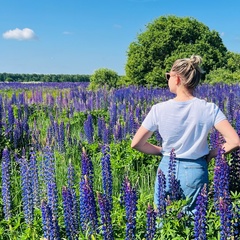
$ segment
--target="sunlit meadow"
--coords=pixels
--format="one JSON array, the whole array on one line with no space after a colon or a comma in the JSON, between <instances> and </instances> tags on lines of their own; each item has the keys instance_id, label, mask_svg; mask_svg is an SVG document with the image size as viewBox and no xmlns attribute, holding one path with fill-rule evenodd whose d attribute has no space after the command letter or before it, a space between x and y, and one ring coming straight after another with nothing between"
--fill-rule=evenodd
<instances>
[{"instance_id":1,"label":"sunlit meadow","mask_svg":"<svg viewBox=\"0 0 240 240\"><path fill-rule=\"evenodd\" d=\"M219 154L209 165L210 184L208 189L204 187L198 197L198 203L195 216L186 215L181 211L187 200L178 199L173 193L165 198L164 186L167 178L171 183L176 190L174 179L169 178L174 175L174 152L171 153L171 165L169 169L169 176L164 176L160 171L156 174L160 184L158 209L153 203L153 190L157 167L161 158L140 153L130 148L131 139L153 104L173 97L168 89L139 87L133 86L108 91L103 88L95 92L87 91L87 83L67 83L0 83L0 134L1 138L0 221L0 240L31 239L148 239L180 240L195 239L240 239L240 153L239 149L223 158L223 149L219 149ZM203 84L196 91L196 96L216 103L225 114L240 136L240 85L212 85ZM213 129L209 136L209 147L214 148L222 144L223 138ZM161 145L161 136L155 133L150 141Z\"/></svg>"}]
</instances>

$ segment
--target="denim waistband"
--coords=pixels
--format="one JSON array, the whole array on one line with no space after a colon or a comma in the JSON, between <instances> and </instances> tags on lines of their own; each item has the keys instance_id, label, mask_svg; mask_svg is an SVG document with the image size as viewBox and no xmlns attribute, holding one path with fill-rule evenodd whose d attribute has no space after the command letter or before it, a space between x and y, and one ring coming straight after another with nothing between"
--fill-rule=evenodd
<instances>
[{"instance_id":1,"label":"denim waistband","mask_svg":"<svg viewBox=\"0 0 240 240\"><path fill-rule=\"evenodd\" d=\"M176 161L182 161L191 162L204 160L205 162L207 158L207 155L205 155L199 158L195 159L180 158L175 158Z\"/></svg>"}]
</instances>

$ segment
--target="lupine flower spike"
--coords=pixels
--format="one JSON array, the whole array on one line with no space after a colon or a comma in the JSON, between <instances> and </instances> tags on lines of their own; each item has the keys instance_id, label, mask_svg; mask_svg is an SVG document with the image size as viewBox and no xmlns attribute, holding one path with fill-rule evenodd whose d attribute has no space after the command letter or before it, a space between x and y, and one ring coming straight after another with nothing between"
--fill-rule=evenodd
<instances>
[{"instance_id":1,"label":"lupine flower spike","mask_svg":"<svg viewBox=\"0 0 240 240\"><path fill-rule=\"evenodd\" d=\"M123 194L122 198L125 206L127 226L126 227L126 240L130 240L135 239L136 221L137 201L137 193L135 188L131 186L129 179L126 176L125 178L122 187Z\"/></svg>"},{"instance_id":2,"label":"lupine flower spike","mask_svg":"<svg viewBox=\"0 0 240 240\"><path fill-rule=\"evenodd\" d=\"M165 215L166 211L166 204L167 206L166 197L166 179L164 174L160 168L158 171L158 176L157 174L158 180L158 188L159 186L158 193L158 200L157 204L158 214L159 217L163 217Z\"/></svg>"},{"instance_id":3,"label":"lupine flower spike","mask_svg":"<svg viewBox=\"0 0 240 240\"><path fill-rule=\"evenodd\" d=\"M112 208L112 187L113 183L112 176L111 167L110 156L109 152L110 150L108 146L103 146L102 149L103 157L101 158L102 172L102 181L104 193L105 194L107 199L109 203L110 211Z\"/></svg>"},{"instance_id":4,"label":"lupine flower spike","mask_svg":"<svg viewBox=\"0 0 240 240\"><path fill-rule=\"evenodd\" d=\"M217 214L220 216L221 230L220 234L221 236L221 240L226 239L231 236L231 221L233 216L232 211L232 205L229 188L229 177L230 169L228 164L225 158L224 153L225 152L223 149L219 148L214 170L214 201Z\"/></svg>"},{"instance_id":5,"label":"lupine flower spike","mask_svg":"<svg viewBox=\"0 0 240 240\"><path fill-rule=\"evenodd\" d=\"M64 216L64 221L66 229L66 233L68 237L68 239L73 240L77 239L78 231L78 229L76 223L77 219L74 218L76 218L76 214L74 212L74 200L72 195L70 189L64 186L62 189L63 206Z\"/></svg>"},{"instance_id":6,"label":"lupine flower spike","mask_svg":"<svg viewBox=\"0 0 240 240\"><path fill-rule=\"evenodd\" d=\"M197 199L196 203L194 223L194 240L206 240L207 238L207 218L206 220L207 211L208 199L207 188L206 184L205 184L198 196Z\"/></svg>"},{"instance_id":7,"label":"lupine flower spike","mask_svg":"<svg viewBox=\"0 0 240 240\"><path fill-rule=\"evenodd\" d=\"M10 165L11 163L10 158L10 154L8 149L6 147L3 151L2 156L1 171L2 169L2 194L3 206L4 218L7 220L11 218L11 203L10 184Z\"/></svg>"},{"instance_id":8,"label":"lupine flower spike","mask_svg":"<svg viewBox=\"0 0 240 240\"><path fill-rule=\"evenodd\" d=\"M23 152L23 156L19 159L17 159L17 160L20 165L21 184L22 192L22 199L23 209L25 221L28 224L32 224L33 220L33 212L34 214L33 207L34 209L33 202L33 189L31 175L30 168L27 159L26 159L24 151Z\"/></svg>"},{"instance_id":9,"label":"lupine flower spike","mask_svg":"<svg viewBox=\"0 0 240 240\"><path fill-rule=\"evenodd\" d=\"M170 155L169 167L168 176L169 185L170 193L170 199L174 201L174 200L178 200L181 199L182 195L182 190L179 181L177 181L176 176L176 159L176 155L174 151L174 149L172 149Z\"/></svg>"},{"instance_id":10,"label":"lupine flower spike","mask_svg":"<svg viewBox=\"0 0 240 240\"><path fill-rule=\"evenodd\" d=\"M100 210L101 219L103 236L104 240L112 240L114 239L113 234L112 222L111 217L111 207L109 203L109 201L106 195L104 194L99 193L97 194L98 198L98 202Z\"/></svg>"},{"instance_id":11,"label":"lupine flower spike","mask_svg":"<svg viewBox=\"0 0 240 240\"><path fill-rule=\"evenodd\" d=\"M97 230L98 225L97 216L97 212L95 198L92 186L87 175L83 176L81 181L80 184L80 220L81 228L85 234L88 230L90 235Z\"/></svg>"},{"instance_id":12,"label":"lupine flower spike","mask_svg":"<svg viewBox=\"0 0 240 240\"><path fill-rule=\"evenodd\" d=\"M156 219L157 213L155 209L149 204L148 203L147 214L147 225L145 238L148 240L150 240L154 239L154 236L156 232Z\"/></svg>"},{"instance_id":13,"label":"lupine flower spike","mask_svg":"<svg viewBox=\"0 0 240 240\"><path fill-rule=\"evenodd\" d=\"M56 226L54 222L54 217L53 217L51 209L47 203L47 201L43 200L42 199L41 206L42 217L43 229L44 237L45 239L54 240L60 240L60 238L59 229L56 229L55 226Z\"/></svg>"}]
</instances>

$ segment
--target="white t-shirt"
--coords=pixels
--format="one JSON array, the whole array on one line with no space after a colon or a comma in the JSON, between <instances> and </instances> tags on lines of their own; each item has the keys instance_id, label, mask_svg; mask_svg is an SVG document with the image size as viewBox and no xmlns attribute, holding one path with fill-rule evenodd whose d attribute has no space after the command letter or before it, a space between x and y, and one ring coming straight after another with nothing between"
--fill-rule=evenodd
<instances>
[{"instance_id":1,"label":"white t-shirt","mask_svg":"<svg viewBox=\"0 0 240 240\"><path fill-rule=\"evenodd\" d=\"M199 99L195 97L189 101L179 102L172 99L170 100L153 105L150 111L141 125L152 132L158 130L162 138L162 155L169 156L173 148L177 158L196 159L201 157L209 153L208 141L207 140L208 134L212 127L221 121L226 119L226 117L216 104L207 102L207 101Z\"/></svg>"}]
</instances>

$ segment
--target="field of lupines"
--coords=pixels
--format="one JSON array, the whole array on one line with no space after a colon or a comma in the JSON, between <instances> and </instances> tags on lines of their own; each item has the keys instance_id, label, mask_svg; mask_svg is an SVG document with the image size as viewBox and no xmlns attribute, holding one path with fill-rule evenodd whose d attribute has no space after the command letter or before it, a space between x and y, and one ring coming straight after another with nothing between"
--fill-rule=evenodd
<instances>
[{"instance_id":1,"label":"field of lupines","mask_svg":"<svg viewBox=\"0 0 240 240\"><path fill-rule=\"evenodd\" d=\"M187 200L179 199L179 186L174 177L174 151L171 152L171 160L169 164L169 175L165 176L159 171L156 179L160 182L158 210L153 203L153 190L157 167L161 158L140 153L130 148L131 139L152 105L157 102L166 100L172 97L168 89L148 88L132 86L108 91L103 88L95 92L87 91L85 83L0 83L1 178L0 183L0 239L6 240L25 239L136 239L169 239L173 240L202 239L240 239L240 149L234 151L225 158L222 154L224 150L220 149L217 157L209 165L210 184L208 192L205 187L199 196L195 216L185 215L182 209ZM240 135L240 85L219 85L211 86L206 84L199 87L196 92L197 97L216 102ZM209 144L212 149L224 140L213 130L209 136ZM172 190L165 199L165 189L166 179L168 179ZM161 136L156 134L151 138L152 142L161 144ZM160 224L160 228L155 227Z\"/></svg>"}]
</instances>

